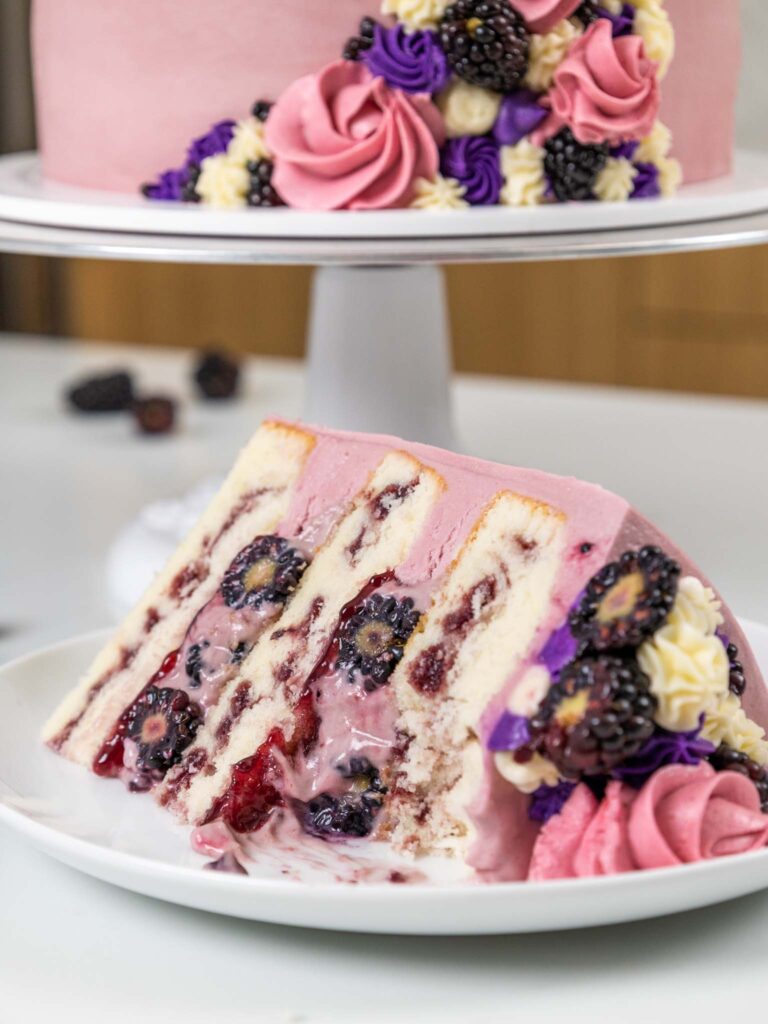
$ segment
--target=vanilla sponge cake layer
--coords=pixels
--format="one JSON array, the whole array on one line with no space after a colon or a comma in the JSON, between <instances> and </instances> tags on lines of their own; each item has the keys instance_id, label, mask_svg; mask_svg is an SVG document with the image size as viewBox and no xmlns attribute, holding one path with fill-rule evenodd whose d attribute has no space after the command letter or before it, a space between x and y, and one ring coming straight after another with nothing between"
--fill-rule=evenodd
<instances>
[{"instance_id":1,"label":"vanilla sponge cake layer","mask_svg":"<svg viewBox=\"0 0 768 1024\"><path fill-rule=\"evenodd\" d=\"M258 535L272 532L289 509L293 490L316 440L311 432L285 424L267 422L256 432L201 520L184 541L106 646L102 649L76 689L70 693L45 726L44 737L49 744L73 761L90 766L123 710L137 697L167 655L179 646L194 615L212 598L232 558Z\"/></svg>"},{"instance_id":2,"label":"vanilla sponge cake layer","mask_svg":"<svg viewBox=\"0 0 768 1024\"><path fill-rule=\"evenodd\" d=\"M440 475L403 452L393 451L386 455L354 502L316 554L301 584L273 630L263 636L243 663L240 673L231 681L180 765L170 771L157 793L159 801L190 822L203 820L216 799L228 788L232 766L255 752L273 725L288 719L292 708L312 670L323 655L337 625L341 611L374 578L402 564L420 535L445 486Z\"/></svg>"},{"instance_id":3,"label":"vanilla sponge cake layer","mask_svg":"<svg viewBox=\"0 0 768 1024\"><path fill-rule=\"evenodd\" d=\"M392 679L401 728L408 737L406 753L396 772L395 795L387 808L393 842L402 849L442 851L465 857L475 836L467 807L482 782L483 763L480 734L480 715L527 652L547 611L564 550L565 521L561 512L525 497L506 492L497 495L473 530L435 596L421 631L414 637Z\"/></svg>"}]
</instances>

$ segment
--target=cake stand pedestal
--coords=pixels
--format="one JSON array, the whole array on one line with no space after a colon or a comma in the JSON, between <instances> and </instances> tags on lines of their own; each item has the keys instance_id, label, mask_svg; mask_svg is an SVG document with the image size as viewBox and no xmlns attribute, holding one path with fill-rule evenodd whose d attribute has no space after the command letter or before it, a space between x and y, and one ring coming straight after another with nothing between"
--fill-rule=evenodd
<instances>
[{"instance_id":1,"label":"cake stand pedestal","mask_svg":"<svg viewBox=\"0 0 768 1024\"><path fill-rule=\"evenodd\" d=\"M370 213L307 213L292 210L232 212L147 203L143 199L49 185L41 180L36 154L18 154L0 158L0 251L68 257L208 264L312 265L316 267L308 339L308 387L304 412L309 421L324 425L395 434L448 447L454 446L450 396L451 357L445 291L439 265L450 263L543 261L671 253L768 243L768 154L740 153L732 179L684 188L676 199L620 204L579 204L523 210L488 208L428 215L411 210Z\"/></svg>"}]
</instances>

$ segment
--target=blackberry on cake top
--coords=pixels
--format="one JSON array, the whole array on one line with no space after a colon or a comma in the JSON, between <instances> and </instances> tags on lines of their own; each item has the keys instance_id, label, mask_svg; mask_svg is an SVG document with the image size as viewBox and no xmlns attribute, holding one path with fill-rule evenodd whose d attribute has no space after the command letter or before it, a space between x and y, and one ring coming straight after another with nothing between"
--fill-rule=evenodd
<instances>
[{"instance_id":1,"label":"blackberry on cake top","mask_svg":"<svg viewBox=\"0 0 768 1024\"><path fill-rule=\"evenodd\" d=\"M456 74L470 83L502 93L510 92L519 87L527 71L529 51L529 32L522 17L504 0L457 0L445 10L440 23L439 36L441 45L447 56L449 64Z\"/></svg>"}]
</instances>

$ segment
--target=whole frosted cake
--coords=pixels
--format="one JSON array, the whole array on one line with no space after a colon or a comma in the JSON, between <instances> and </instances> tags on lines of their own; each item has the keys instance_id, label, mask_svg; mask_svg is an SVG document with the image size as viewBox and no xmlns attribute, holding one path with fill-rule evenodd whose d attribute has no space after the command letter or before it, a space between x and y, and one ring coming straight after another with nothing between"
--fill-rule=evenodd
<instances>
[{"instance_id":1,"label":"whole frosted cake","mask_svg":"<svg viewBox=\"0 0 768 1024\"><path fill-rule=\"evenodd\" d=\"M474 205L526 205L573 200L623 201L672 195L681 180L703 181L729 172L733 148L733 114L740 60L739 0L296 0L78 0L77 4L35 0L33 29L38 122L45 176L52 181L127 192L141 188L152 199L206 203L224 207L285 205L307 209L459 209Z\"/></svg>"},{"instance_id":2,"label":"whole frosted cake","mask_svg":"<svg viewBox=\"0 0 768 1024\"><path fill-rule=\"evenodd\" d=\"M258 848L299 852L309 844L332 852L377 840L403 853L445 855L479 880L543 879L601 874L680 864L757 849L768 839L768 696L745 637L721 600L681 552L622 499L588 483L488 463L388 437L355 435L269 421L260 428L208 511L45 729L49 746L101 776L120 780L194 826L196 847L232 870L244 870Z\"/></svg>"}]
</instances>

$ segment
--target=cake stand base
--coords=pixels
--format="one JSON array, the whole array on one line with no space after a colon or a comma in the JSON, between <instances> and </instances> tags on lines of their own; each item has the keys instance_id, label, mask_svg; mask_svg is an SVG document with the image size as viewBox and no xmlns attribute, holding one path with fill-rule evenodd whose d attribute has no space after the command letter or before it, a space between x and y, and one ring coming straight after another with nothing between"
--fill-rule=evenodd
<instances>
[{"instance_id":1,"label":"cake stand base","mask_svg":"<svg viewBox=\"0 0 768 1024\"><path fill-rule=\"evenodd\" d=\"M451 448L454 442L450 394L451 358L445 288L441 270L435 266L399 266L391 267L319 267L314 276L308 343L308 393L304 404L309 422L341 428L391 434Z\"/></svg>"}]
</instances>

